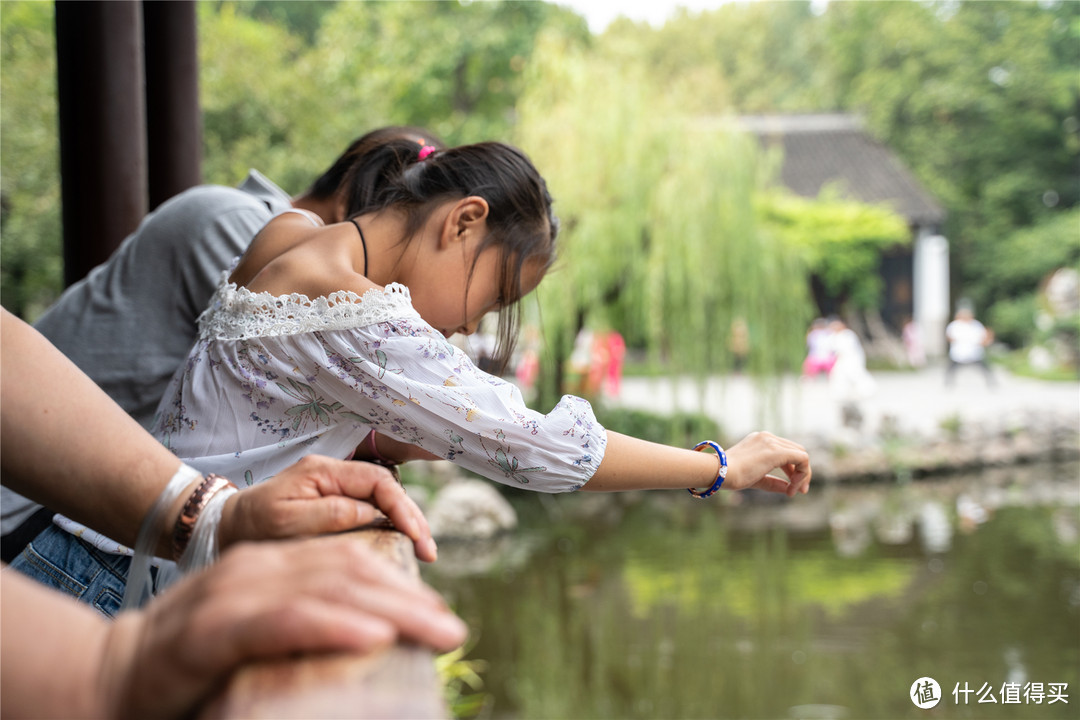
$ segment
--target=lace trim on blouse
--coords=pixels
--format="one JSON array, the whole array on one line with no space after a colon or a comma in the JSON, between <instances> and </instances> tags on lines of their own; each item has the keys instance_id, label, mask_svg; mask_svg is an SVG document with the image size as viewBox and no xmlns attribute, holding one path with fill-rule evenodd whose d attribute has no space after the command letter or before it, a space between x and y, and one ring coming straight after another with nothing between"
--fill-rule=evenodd
<instances>
[{"instance_id":1,"label":"lace trim on blouse","mask_svg":"<svg viewBox=\"0 0 1080 720\"><path fill-rule=\"evenodd\" d=\"M344 290L311 299L300 293L276 296L267 292L254 292L227 281L227 270L206 311L199 317L200 340L240 340L249 338L289 335L318 331L345 330L408 317L419 317L412 305L409 288L397 283L390 283L382 289L373 288L361 294Z\"/></svg>"}]
</instances>

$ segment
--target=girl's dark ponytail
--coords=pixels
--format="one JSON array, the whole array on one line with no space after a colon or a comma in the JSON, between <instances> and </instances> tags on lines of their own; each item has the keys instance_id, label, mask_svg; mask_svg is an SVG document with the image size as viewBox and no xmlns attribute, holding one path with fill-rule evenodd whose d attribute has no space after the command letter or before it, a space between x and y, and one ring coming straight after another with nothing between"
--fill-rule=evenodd
<instances>
[{"instance_id":1,"label":"girl's dark ponytail","mask_svg":"<svg viewBox=\"0 0 1080 720\"><path fill-rule=\"evenodd\" d=\"M340 193L344 196L347 217L363 212L370 206L375 195L389 179L400 174L409 163L416 160L416 153L426 145L441 148L444 144L425 129L411 126L387 126L369 132L353 141L328 169L317 178L307 193L319 199L328 199Z\"/></svg>"},{"instance_id":2,"label":"girl's dark ponytail","mask_svg":"<svg viewBox=\"0 0 1080 720\"><path fill-rule=\"evenodd\" d=\"M375 210L376 197L391 183L397 181L407 168L418 161L418 152L425 146L410 138L394 138L372 148L357 159L347 173L343 186L346 217L351 217Z\"/></svg>"}]
</instances>

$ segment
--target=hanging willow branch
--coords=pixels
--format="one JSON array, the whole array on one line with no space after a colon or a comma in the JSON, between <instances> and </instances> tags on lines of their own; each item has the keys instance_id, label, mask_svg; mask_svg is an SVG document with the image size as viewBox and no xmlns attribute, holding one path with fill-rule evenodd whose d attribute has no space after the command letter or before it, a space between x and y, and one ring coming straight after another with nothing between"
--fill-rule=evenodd
<instances>
[{"instance_id":1,"label":"hanging willow branch","mask_svg":"<svg viewBox=\"0 0 1080 720\"><path fill-rule=\"evenodd\" d=\"M694 120L680 113L678 99L649 86L632 66L590 57L589 62L556 39L546 38L538 44L536 61L545 74L531 79L519 104L519 143L529 152L549 183L564 230L560 238L560 261L541 286L539 300L545 340L557 352L544 369L550 380L568 353L582 324L614 327L633 344L643 345L663 371L702 375L731 369L734 359L729 342L734 324L743 323L750 335L749 367L762 374L783 371L801 354L809 307L805 269L798 257L781 249L779 240L764 232L756 215L754 197L761 185L762 165L755 142L739 133L695 128ZM547 402L561 390L549 385Z\"/></svg>"}]
</instances>

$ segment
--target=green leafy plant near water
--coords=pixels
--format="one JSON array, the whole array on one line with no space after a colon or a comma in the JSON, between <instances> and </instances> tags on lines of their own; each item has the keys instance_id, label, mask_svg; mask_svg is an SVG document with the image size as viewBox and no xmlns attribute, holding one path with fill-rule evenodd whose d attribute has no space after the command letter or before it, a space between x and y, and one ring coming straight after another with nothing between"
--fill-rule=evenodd
<instances>
[{"instance_id":1,"label":"green leafy plant near water","mask_svg":"<svg viewBox=\"0 0 1080 720\"><path fill-rule=\"evenodd\" d=\"M444 686L444 698L452 716L457 720L466 720L477 717L489 702L489 696L483 692L483 679L481 675L487 667L486 661L478 659L466 659L467 649L463 647L454 651L438 656L435 663L436 670Z\"/></svg>"}]
</instances>

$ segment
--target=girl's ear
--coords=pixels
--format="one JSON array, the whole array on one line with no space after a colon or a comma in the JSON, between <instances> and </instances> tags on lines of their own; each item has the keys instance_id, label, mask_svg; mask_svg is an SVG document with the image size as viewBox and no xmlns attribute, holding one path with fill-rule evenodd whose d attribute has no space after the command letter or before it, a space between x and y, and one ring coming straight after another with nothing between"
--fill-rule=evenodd
<instances>
[{"instance_id":1,"label":"girl's ear","mask_svg":"<svg viewBox=\"0 0 1080 720\"><path fill-rule=\"evenodd\" d=\"M470 232L476 232L480 231L486 234L486 229L481 230L481 226L485 225L489 210L488 202L483 198L478 196L468 196L456 202L452 207L447 217L443 232L444 241L449 242L467 239Z\"/></svg>"}]
</instances>

